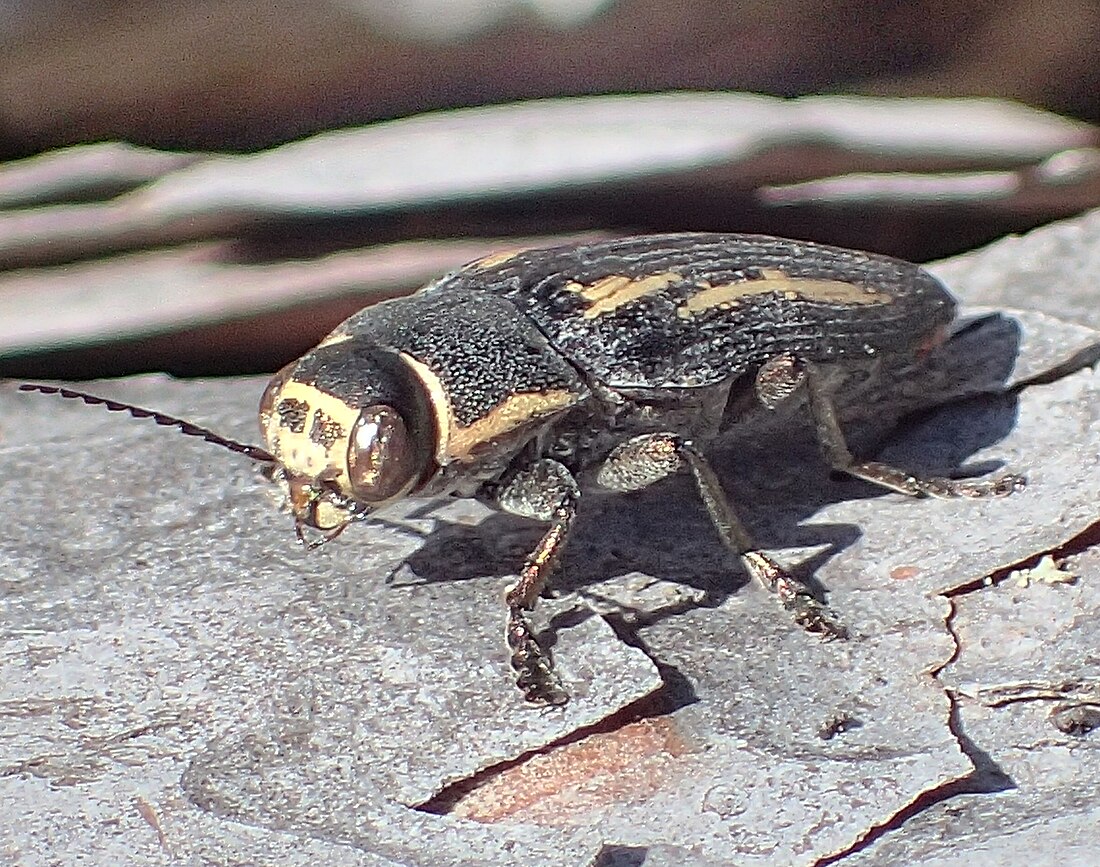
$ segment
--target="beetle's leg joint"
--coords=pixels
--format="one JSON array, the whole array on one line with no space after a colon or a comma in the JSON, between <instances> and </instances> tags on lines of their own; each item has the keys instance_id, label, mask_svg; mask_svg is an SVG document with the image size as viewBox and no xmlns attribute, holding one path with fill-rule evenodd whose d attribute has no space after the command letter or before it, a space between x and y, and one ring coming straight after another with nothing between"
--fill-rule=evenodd
<instances>
[{"instance_id":1,"label":"beetle's leg joint","mask_svg":"<svg viewBox=\"0 0 1100 867\"><path fill-rule=\"evenodd\" d=\"M705 507L723 542L739 556L752 576L779 597L784 607L793 612L797 622L809 631L829 637L846 637L846 630L833 619L808 585L782 568L777 562L758 550L755 542L734 511L713 469L702 453L692 442L672 433L653 433L627 440L613 451L598 472L597 481L611 490L630 491L645 487L671 474L685 465L690 469Z\"/></svg>"},{"instance_id":2,"label":"beetle's leg joint","mask_svg":"<svg viewBox=\"0 0 1100 867\"><path fill-rule=\"evenodd\" d=\"M760 403L770 410L774 410L794 393L806 379L806 367L796 356L788 352L769 359L757 372L754 383L754 389Z\"/></svg>"},{"instance_id":3,"label":"beetle's leg joint","mask_svg":"<svg viewBox=\"0 0 1100 867\"><path fill-rule=\"evenodd\" d=\"M705 507L723 542L740 556L751 576L768 589L776 594L785 608L793 613L797 623L808 631L830 638L847 638L847 629L832 617L809 585L785 569L773 559L759 550L757 545L735 512L720 484L718 477L702 453L689 443L682 443L681 452L690 468Z\"/></svg>"},{"instance_id":4,"label":"beetle's leg joint","mask_svg":"<svg viewBox=\"0 0 1100 867\"><path fill-rule=\"evenodd\" d=\"M618 445L603 462L596 474L596 483L610 491L623 492L635 491L649 486L677 472L683 465L681 450L687 443L676 435L669 433L653 433L634 437Z\"/></svg>"}]
</instances>

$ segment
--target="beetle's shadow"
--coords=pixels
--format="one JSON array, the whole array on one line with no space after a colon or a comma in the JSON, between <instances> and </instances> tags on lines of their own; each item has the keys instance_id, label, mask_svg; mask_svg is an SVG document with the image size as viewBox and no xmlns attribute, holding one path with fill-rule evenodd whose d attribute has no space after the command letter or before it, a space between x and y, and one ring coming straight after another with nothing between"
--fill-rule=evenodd
<instances>
[{"instance_id":1,"label":"beetle's shadow","mask_svg":"<svg viewBox=\"0 0 1100 867\"><path fill-rule=\"evenodd\" d=\"M999 314L968 324L918 368L854 372L848 387L838 390L838 402L850 445L857 456L892 462L919 475L975 476L1003 470L994 462L966 463L974 453L1001 440L1016 425L1017 398L1005 385L1014 367L1020 340L1019 325ZM649 623L691 608L718 605L750 580L734 555L723 547L688 476L683 474L631 495L585 495L563 561L550 583L554 591L587 593L596 585L637 572L699 591L653 607L629 611L637 621ZM796 574L821 592L812 575L827 561L860 538L862 530L854 524L801 524L830 503L889 495L888 490L830 470L823 461L805 406L793 405L777 412L754 411L709 455L738 514L764 548L817 547L821 550L798 562L783 558ZM442 523L393 576L397 584L461 581L492 575L515 575L546 529L543 525L496 513L476 526Z\"/></svg>"}]
</instances>

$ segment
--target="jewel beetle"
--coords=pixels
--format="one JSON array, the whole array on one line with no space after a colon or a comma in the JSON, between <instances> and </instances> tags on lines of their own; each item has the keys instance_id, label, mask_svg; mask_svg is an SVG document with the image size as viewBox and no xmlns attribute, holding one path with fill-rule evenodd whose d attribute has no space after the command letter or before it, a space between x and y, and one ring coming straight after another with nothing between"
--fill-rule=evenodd
<instances>
[{"instance_id":1,"label":"jewel beetle","mask_svg":"<svg viewBox=\"0 0 1100 867\"><path fill-rule=\"evenodd\" d=\"M370 306L343 322L315 348L274 375L262 396L258 415L265 448L244 445L182 420L66 389L25 385L152 418L264 462L285 492L299 540L313 548L402 497L478 496L504 511L550 525L506 593L506 638L517 685L532 704L563 704L569 697L527 619L565 545L584 489L634 492L682 470L689 473L720 537L805 629L832 638L846 633L805 583L760 550L735 512L706 456L708 447L738 420L731 407L746 391L770 409L803 391L824 458L833 468L910 496L1002 497L1024 486L1023 476L1011 474L991 479L922 478L887 464L857 459L848 449L835 407L829 369L876 356L915 356L942 341L956 306L943 285L924 269L899 259L800 241L755 235L679 233L502 253L480 259L429 284L415 294Z\"/></svg>"}]
</instances>

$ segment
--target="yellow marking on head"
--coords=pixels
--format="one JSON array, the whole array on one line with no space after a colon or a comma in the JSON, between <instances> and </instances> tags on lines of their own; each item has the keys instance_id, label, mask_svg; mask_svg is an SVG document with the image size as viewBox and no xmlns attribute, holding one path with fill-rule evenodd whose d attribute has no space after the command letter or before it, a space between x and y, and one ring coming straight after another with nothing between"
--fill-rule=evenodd
<instances>
[{"instance_id":1,"label":"yellow marking on head","mask_svg":"<svg viewBox=\"0 0 1100 867\"><path fill-rule=\"evenodd\" d=\"M334 480L342 492L350 496L350 487L346 473L348 439L359 413L359 408L350 406L338 399L310 385L290 380L285 383L275 399L272 412L261 418L263 434L269 449L283 467L290 472L310 478L316 478L324 472ZM279 405L285 400L298 401L308 405L305 423L301 431L296 432L280 424ZM323 421L341 426L342 432L337 438L329 437L330 445L329 449L311 439L312 428L318 411L323 414Z\"/></svg>"},{"instance_id":2,"label":"yellow marking on head","mask_svg":"<svg viewBox=\"0 0 1100 867\"><path fill-rule=\"evenodd\" d=\"M478 259L466 266L466 269L475 270L488 269L502 264L512 259L524 250L520 249L512 249L494 253L482 258Z\"/></svg>"},{"instance_id":3,"label":"yellow marking on head","mask_svg":"<svg viewBox=\"0 0 1100 867\"><path fill-rule=\"evenodd\" d=\"M475 422L466 426L454 425L447 443L447 452L450 460L462 462L476 459L475 450L521 428L549 417L573 405L577 399L576 395L566 389L554 389L542 392L528 392L511 395Z\"/></svg>"},{"instance_id":4,"label":"yellow marking on head","mask_svg":"<svg viewBox=\"0 0 1100 867\"><path fill-rule=\"evenodd\" d=\"M715 308L728 309L747 297L781 292L786 299L828 303L851 304L880 304L891 303L894 299L887 293L879 292L859 285L837 280L789 277L781 271L768 269L761 271L763 277L714 286L704 282L699 284L700 291L685 301L677 310L677 317L688 318L700 312Z\"/></svg>"},{"instance_id":5,"label":"yellow marking on head","mask_svg":"<svg viewBox=\"0 0 1100 867\"><path fill-rule=\"evenodd\" d=\"M681 275L675 272L663 272L636 279L623 275L615 275L603 278L591 284L569 283L562 287L567 291L575 292L590 303L582 314L584 319L593 319L631 301L659 291L683 279Z\"/></svg>"}]
</instances>

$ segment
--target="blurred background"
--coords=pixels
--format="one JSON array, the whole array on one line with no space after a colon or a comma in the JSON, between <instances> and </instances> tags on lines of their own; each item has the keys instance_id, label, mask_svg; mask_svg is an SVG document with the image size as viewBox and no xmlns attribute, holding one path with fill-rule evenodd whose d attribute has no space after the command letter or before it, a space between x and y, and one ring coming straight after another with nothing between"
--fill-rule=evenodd
<instances>
[{"instance_id":1,"label":"blurred background","mask_svg":"<svg viewBox=\"0 0 1100 867\"><path fill-rule=\"evenodd\" d=\"M404 292L493 249L644 231L699 230L765 232L877 250L923 262L1100 205L1100 5L1093 0L858 2L591 0L327 0L199 0L186 4L146 0L2 0L0 9L0 376L81 378L163 369L184 375L264 372L294 357L364 303Z\"/></svg>"}]
</instances>

